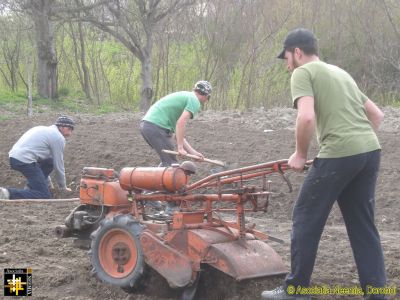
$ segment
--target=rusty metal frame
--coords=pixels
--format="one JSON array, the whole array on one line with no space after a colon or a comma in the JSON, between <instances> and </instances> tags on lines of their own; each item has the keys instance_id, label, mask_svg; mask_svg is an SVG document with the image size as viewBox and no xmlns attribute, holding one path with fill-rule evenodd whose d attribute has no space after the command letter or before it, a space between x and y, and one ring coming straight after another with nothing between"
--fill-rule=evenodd
<instances>
[{"instance_id":1,"label":"rusty metal frame","mask_svg":"<svg viewBox=\"0 0 400 300\"><path fill-rule=\"evenodd\" d=\"M199 211L204 213L205 222L201 222L197 224L190 223L177 225L172 224L172 228L183 228L187 229L202 228L211 228L221 226L238 229L239 233L234 239L243 239L247 233L251 233L263 240L267 240L269 236L245 226L244 215L246 211L266 211L269 199L271 182L266 180L267 175L277 173L284 176L284 171L288 170L287 160L279 160L217 173L216 173L191 184L187 185L184 189L176 193L163 193L143 194L139 193L132 195L132 200L137 203L143 201L180 201L185 203L196 202L204 202L203 207L196 210L188 209L188 205L183 205L182 213ZM214 218L213 213L226 211L236 212L236 222L226 222ZM230 202L236 205L234 208L221 209L222 208L213 208L212 202ZM257 178L261 178L263 187L245 186L244 181ZM234 183L239 183L239 188L228 190L222 190L222 186ZM202 190L213 188L216 190L214 194L207 194L195 193ZM138 218L140 214L137 204L132 206L132 213ZM265 203L261 206L258 205L258 197L265 197ZM245 208L245 203L250 203L253 208ZM284 179L291 188L290 183L285 176ZM308 160L307 165L312 163Z\"/></svg>"},{"instance_id":2,"label":"rusty metal frame","mask_svg":"<svg viewBox=\"0 0 400 300\"><path fill-rule=\"evenodd\" d=\"M291 189L290 183L285 176L285 171L289 169L288 160L279 160L216 173L190 184L178 188L174 185L171 192L162 191L153 191L149 194L129 186L129 189L117 190L126 194L121 202L125 205L120 207L116 198L108 211L106 218L111 218L119 214L130 214L144 225L146 229L140 236L145 262L165 277L171 287L183 287L189 285L195 281L201 269L201 264L207 263L238 280L285 273L286 269L281 257L264 241L272 240L279 242L279 239L271 237L255 229L255 224L245 224L245 213L251 211L266 211L271 193L271 181L267 180L267 176L275 173L281 175ZM155 223L147 219L146 206L146 201L162 201L166 202L179 201L181 205L181 210L174 213L172 220L167 220L163 223ZM229 221L225 220L217 213L234 212L236 220ZM217 208L213 206L214 202L225 202L233 204L231 208ZM255 185L247 184L254 180L261 180L261 184ZM194 208L194 202L202 202L202 207ZM223 188L236 183L234 188ZM211 189L214 193L203 193ZM92 201L87 204L98 205ZM266 201L260 205L261 199ZM312 163L308 160L307 165Z\"/></svg>"}]
</instances>

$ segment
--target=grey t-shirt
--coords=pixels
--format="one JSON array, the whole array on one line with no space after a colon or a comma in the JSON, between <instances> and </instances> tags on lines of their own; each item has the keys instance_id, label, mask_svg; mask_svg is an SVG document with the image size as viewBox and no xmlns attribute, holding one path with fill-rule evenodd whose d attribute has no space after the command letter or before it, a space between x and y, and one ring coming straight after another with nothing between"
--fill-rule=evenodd
<instances>
[{"instance_id":1,"label":"grey t-shirt","mask_svg":"<svg viewBox=\"0 0 400 300\"><path fill-rule=\"evenodd\" d=\"M65 138L54 124L50 126L40 126L34 127L25 132L21 137L14 145L10 151L8 156L25 163L32 163L51 158L53 159L54 169L57 183L60 188L65 189L66 187L66 182L63 155L65 144Z\"/></svg>"}]
</instances>

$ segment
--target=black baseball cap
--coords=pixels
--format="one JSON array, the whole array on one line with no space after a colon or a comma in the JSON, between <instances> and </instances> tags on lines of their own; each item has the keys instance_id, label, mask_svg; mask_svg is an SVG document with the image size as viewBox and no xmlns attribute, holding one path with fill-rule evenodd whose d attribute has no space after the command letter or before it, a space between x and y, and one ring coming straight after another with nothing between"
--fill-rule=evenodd
<instances>
[{"instance_id":1,"label":"black baseball cap","mask_svg":"<svg viewBox=\"0 0 400 300\"><path fill-rule=\"evenodd\" d=\"M285 59L285 51L288 49L297 47L301 48L301 46L313 46L315 47L317 43L317 40L314 35L310 30L303 28L298 28L289 32L284 42L283 49L279 55L276 57L280 59Z\"/></svg>"}]
</instances>

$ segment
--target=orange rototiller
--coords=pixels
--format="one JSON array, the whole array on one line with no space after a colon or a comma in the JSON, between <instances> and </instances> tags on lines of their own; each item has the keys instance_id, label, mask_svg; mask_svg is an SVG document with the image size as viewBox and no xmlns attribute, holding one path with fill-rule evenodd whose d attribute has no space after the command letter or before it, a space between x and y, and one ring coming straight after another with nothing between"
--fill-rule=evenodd
<instances>
[{"instance_id":1,"label":"orange rototiller","mask_svg":"<svg viewBox=\"0 0 400 300\"><path fill-rule=\"evenodd\" d=\"M147 266L155 270L164 277L172 288L183 288L189 290L185 299L191 299L203 264L207 264L239 280L287 273L281 258L268 243L269 240L278 240L254 229L254 225L245 224L245 212L266 211L271 193L269 175L278 173L284 176L284 172L288 169L287 160L280 160L217 173L190 184L189 180L195 171L193 163L187 162L172 167L141 167L123 168L118 175L113 169L84 168L80 186L80 205L74 209L66 219L65 226L57 226L56 231L57 237L75 237L75 243L81 247L88 245L92 265L98 278L105 282L121 287L125 290L134 290L138 286ZM151 213L150 201L179 202L179 210L169 217L161 213Z\"/></svg>"}]
</instances>

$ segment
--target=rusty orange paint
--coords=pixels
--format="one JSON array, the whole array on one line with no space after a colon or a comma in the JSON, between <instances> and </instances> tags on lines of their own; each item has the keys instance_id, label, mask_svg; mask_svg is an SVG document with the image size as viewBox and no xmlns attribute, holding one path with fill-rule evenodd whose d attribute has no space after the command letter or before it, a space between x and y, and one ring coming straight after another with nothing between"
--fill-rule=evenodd
<instances>
[{"instance_id":1,"label":"rusty orange paint","mask_svg":"<svg viewBox=\"0 0 400 300\"><path fill-rule=\"evenodd\" d=\"M146 263L163 276L172 288L187 286L193 279L191 260L188 257L176 249L175 249L156 237L151 231L144 231L140 237Z\"/></svg>"},{"instance_id":2,"label":"rusty orange paint","mask_svg":"<svg viewBox=\"0 0 400 300\"><path fill-rule=\"evenodd\" d=\"M173 228L174 230L181 229L185 229L185 226L191 224L196 224L203 223L204 215L204 211L199 211L201 212L184 212L186 213L178 212L173 215L172 229Z\"/></svg>"},{"instance_id":3,"label":"rusty orange paint","mask_svg":"<svg viewBox=\"0 0 400 300\"><path fill-rule=\"evenodd\" d=\"M179 167L160 167L156 168L146 167L138 167L136 168L123 168L120 173L119 180L121 187L125 190L130 191L137 190L160 191L176 192L183 188L187 183L190 176L186 175L183 169Z\"/></svg>"},{"instance_id":4,"label":"rusty orange paint","mask_svg":"<svg viewBox=\"0 0 400 300\"><path fill-rule=\"evenodd\" d=\"M91 205L108 205L106 218L111 218L116 215L129 213L141 223L145 229L140 235L140 241L146 263L164 277L172 287L183 287L194 282L201 269L201 264L207 264L231 276L237 280L281 274L288 272L280 256L266 243L268 235L255 230L255 224L245 224L245 214L250 205L252 211L265 210L265 204L259 206L258 197L268 197L270 193L269 184L266 184L265 176L277 172L282 173L289 169L286 159L217 173L190 184L189 178L180 167L154 168L123 168L117 182L114 172L107 170L91 170L82 178L80 191L81 203ZM117 265L113 249L127 249L133 256L123 262L122 274L127 274L135 265L136 246L127 234L110 231L103 236L100 243L101 263L105 271L112 276L121 276L121 270L116 269ZM146 217L144 201L178 201L182 203L181 211L174 213L172 221L154 222ZM230 204L236 214L231 216L237 220L224 220L217 214L218 208L214 207L214 202L224 202ZM244 180L256 178L264 179L261 186L246 186ZM222 186L233 183L240 184L237 188L222 190ZM202 193L199 189L214 189L212 193ZM143 193L144 189L154 193ZM202 206L196 206L199 201ZM221 207L221 211L227 210Z\"/></svg>"},{"instance_id":5,"label":"rusty orange paint","mask_svg":"<svg viewBox=\"0 0 400 300\"><path fill-rule=\"evenodd\" d=\"M80 184L80 195L81 203L88 204L97 205L114 206L118 206L131 205L127 198L128 192L123 190L120 186L118 182L108 182L96 179L86 179L82 178Z\"/></svg>"},{"instance_id":6,"label":"rusty orange paint","mask_svg":"<svg viewBox=\"0 0 400 300\"><path fill-rule=\"evenodd\" d=\"M99 260L102 267L107 274L114 278L123 278L130 274L136 266L138 258L137 247L135 241L130 237L130 233L120 229L112 229L106 232L100 241L99 248Z\"/></svg>"}]
</instances>

